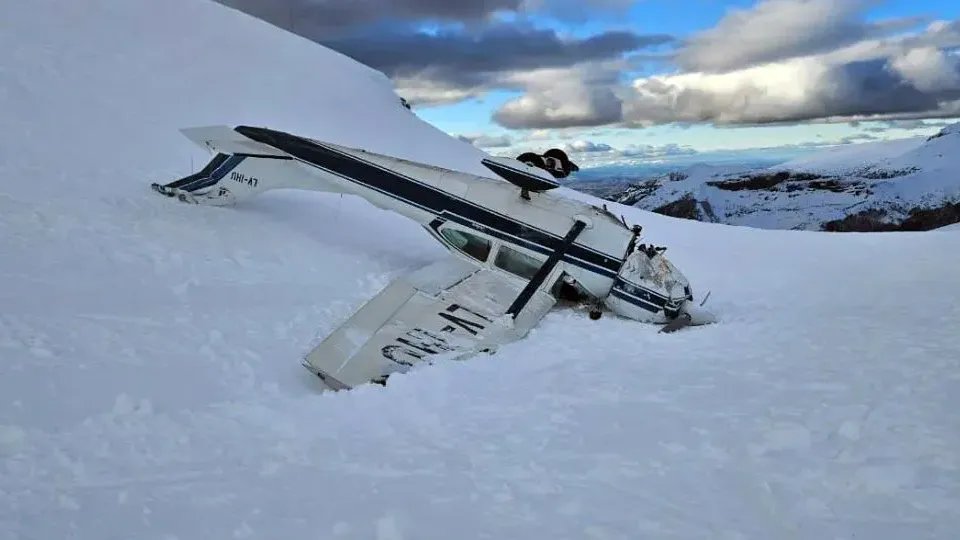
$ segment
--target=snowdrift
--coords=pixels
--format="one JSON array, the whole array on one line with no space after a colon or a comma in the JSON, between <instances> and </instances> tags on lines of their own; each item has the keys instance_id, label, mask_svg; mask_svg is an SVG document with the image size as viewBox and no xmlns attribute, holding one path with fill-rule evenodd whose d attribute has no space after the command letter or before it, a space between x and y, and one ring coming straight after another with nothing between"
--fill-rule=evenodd
<instances>
[{"instance_id":1,"label":"snowdrift","mask_svg":"<svg viewBox=\"0 0 960 540\"><path fill-rule=\"evenodd\" d=\"M0 3L0 357L0 538L532 538L948 538L960 528L960 436L956 424L960 379L959 234L829 235L728 227L673 219L614 204L610 208L645 226L648 241L669 246L668 254L710 298L723 323L667 337L634 322L554 311L531 336L485 358L415 370L386 386L323 395L299 363L303 352L397 275L444 254L417 226L353 198L292 192L271 194L232 209L176 205L148 190L148 182L179 177L204 162L178 128L219 123L262 125L479 173L479 151L446 136L403 109L383 76L313 44L215 4L198 0L40 0Z\"/></svg>"}]
</instances>

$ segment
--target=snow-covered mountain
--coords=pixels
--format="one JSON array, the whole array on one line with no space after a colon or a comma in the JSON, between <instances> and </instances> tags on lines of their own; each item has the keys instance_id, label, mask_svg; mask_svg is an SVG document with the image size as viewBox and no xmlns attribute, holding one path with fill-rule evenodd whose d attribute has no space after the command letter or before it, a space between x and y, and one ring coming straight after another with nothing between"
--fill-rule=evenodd
<instances>
[{"instance_id":1,"label":"snow-covered mountain","mask_svg":"<svg viewBox=\"0 0 960 540\"><path fill-rule=\"evenodd\" d=\"M638 182L622 191L608 196L612 200L677 217L764 228L843 231L928 230L960 221L960 124L952 124L930 138L918 137L899 140L845 145L828 149L773 167L762 169L701 165Z\"/></svg>"},{"instance_id":2,"label":"snow-covered mountain","mask_svg":"<svg viewBox=\"0 0 960 540\"><path fill-rule=\"evenodd\" d=\"M0 2L0 385L0 538L276 539L623 538L952 538L960 527L960 430L960 333L960 234L956 231L861 236L757 230L675 219L612 203L609 208L643 227L700 290L708 290L721 323L666 336L653 327L610 317L595 322L569 310L552 312L532 334L491 356L425 367L376 386L325 395L299 363L303 354L392 279L445 253L420 227L355 198L294 191L273 193L231 209L181 205L154 194L147 184L181 176L206 160L176 130L193 125L251 123L480 173L479 151L427 125L400 105L384 76L315 45L206 0L35 0Z\"/></svg>"}]
</instances>

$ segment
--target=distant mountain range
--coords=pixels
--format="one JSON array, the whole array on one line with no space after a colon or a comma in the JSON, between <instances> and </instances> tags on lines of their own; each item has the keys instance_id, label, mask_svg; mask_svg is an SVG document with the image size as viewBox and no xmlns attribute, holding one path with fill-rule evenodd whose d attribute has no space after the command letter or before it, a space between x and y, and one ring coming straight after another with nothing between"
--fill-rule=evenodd
<instances>
[{"instance_id":1,"label":"distant mountain range","mask_svg":"<svg viewBox=\"0 0 960 540\"><path fill-rule=\"evenodd\" d=\"M626 183L622 178L604 188L595 183L585 190L613 201L676 217L760 228L841 231L929 230L960 222L960 122L946 127L934 136L838 146L772 167L698 165Z\"/></svg>"}]
</instances>

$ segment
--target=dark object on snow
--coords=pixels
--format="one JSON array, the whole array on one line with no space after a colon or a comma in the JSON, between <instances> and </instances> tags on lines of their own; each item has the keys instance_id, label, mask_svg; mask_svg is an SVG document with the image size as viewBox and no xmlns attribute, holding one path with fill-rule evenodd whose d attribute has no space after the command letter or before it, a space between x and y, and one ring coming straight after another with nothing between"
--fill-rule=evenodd
<instances>
[{"instance_id":1,"label":"dark object on snow","mask_svg":"<svg viewBox=\"0 0 960 540\"><path fill-rule=\"evenodd\" d=\"M682 311L678 316L664 326L658 333L672 333L682 329L690 325L692 321L692 318L690 314Z\"/></svg>"},{"instance_id":2,"label":"dark object on snow","mask_svg":"<svg viewBox=\"0 0 960 540\"><path fill-rule=\"evenodd\" d=\"M649 245L645 244L641 244L637 247L639 251L642 252L648 256L648 258L653 258L653 257L666 251L668 249L665 247L659 247L652 244Z\"/></svg>"}]
</instances>

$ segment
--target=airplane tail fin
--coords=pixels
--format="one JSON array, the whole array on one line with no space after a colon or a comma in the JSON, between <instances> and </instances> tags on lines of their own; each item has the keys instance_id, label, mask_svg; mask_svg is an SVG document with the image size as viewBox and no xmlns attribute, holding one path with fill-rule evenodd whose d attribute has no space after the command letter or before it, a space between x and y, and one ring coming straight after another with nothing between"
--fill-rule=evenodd
<instances>
[{"instance_id":1,"label":"airplane tail fin","mask_svg":"<svg viewBox=\"0 0 960 540\"><path fill-rule=\"evenodd\" d=\"M156 183L150 185L154 190L167 196L176 197L182 201L200 204L217 205L228 205L270 189L289 187L302 187L299 182L284 182L291 176L282 174L282 164L278 161L290 161L286 158L217 153L201 171L163 185Z\"/></svg>"}]
</instances>

